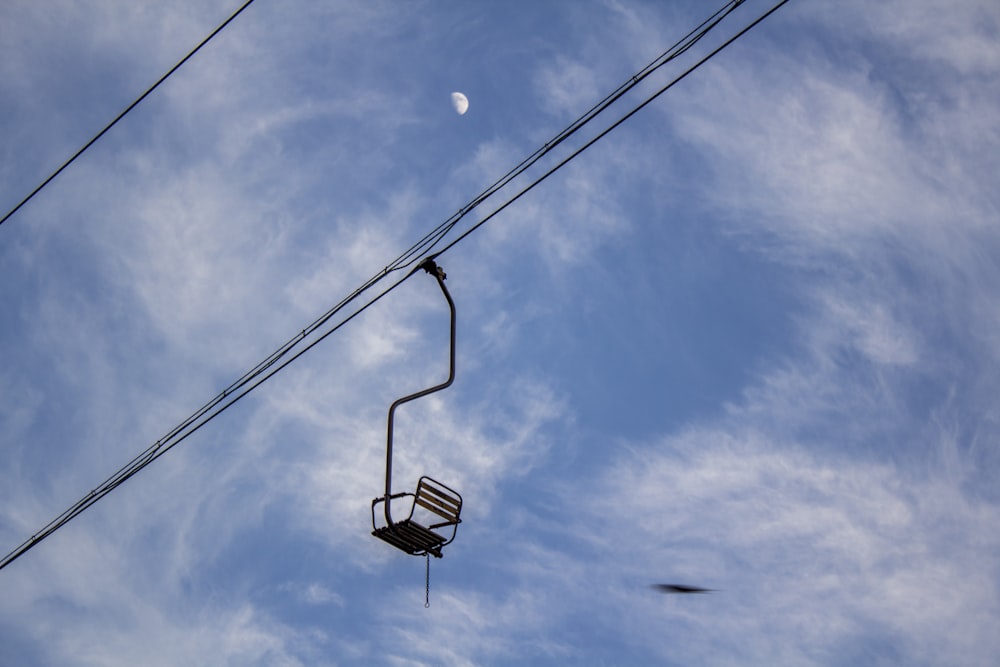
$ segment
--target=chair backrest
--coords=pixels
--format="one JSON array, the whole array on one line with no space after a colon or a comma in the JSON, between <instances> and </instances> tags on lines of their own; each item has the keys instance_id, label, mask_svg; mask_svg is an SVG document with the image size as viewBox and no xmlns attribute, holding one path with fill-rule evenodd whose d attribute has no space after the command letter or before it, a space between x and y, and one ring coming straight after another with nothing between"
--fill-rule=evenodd
<instances>
[{"instance_id":1,"label":"chair backrest","mask_svg":"<svg viewBox=\"0 0 1000 667\"><path fill-rule=\"evenodd\" d=\"M414 499L414 510L419 506L444 520L428 526L428 528L437 528L450 525L455 525L461 522L460 515L462 504L462 498L456 491L431 478L425 476L420 478Z\"/></svg>"}]
</instances>

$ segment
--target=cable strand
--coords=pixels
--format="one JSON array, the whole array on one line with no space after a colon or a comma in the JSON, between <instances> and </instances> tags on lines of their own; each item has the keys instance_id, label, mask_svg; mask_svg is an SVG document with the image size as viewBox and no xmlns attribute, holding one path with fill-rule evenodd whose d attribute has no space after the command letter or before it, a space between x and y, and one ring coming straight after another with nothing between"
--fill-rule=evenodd
<instances>
[{"instance_id":1,"label":"cable strand","mask_svg":"<svg viewBox=\"0 0 1000 667\"><path fill-rule=\"evenodd\" d=\"M0 226L4 223L95 143L102 138L105 134L148 96L168 78L182 66L247 8L255 0L248 0L212 32L149 88L130 104L83 146L43 181L0 219Z\"/></svg>"}]
</instances>

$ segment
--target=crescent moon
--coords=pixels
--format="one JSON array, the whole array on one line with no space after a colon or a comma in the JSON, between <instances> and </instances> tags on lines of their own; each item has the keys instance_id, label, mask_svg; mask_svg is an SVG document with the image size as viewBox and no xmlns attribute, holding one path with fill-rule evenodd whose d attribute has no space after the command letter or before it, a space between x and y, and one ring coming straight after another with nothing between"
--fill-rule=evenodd
<instances>
[{"instance_id":1,"label":"crescent moon","mask_svg":"<svg viewBox=\"0 0 1000 667\"><path fill-rule=\"evenodd\" d=\"M456 112L460 115L464 115L469 107L469 102L467 97L462 92L453 92L451 95L451 102Z\"/></svg>"}]
</instances>

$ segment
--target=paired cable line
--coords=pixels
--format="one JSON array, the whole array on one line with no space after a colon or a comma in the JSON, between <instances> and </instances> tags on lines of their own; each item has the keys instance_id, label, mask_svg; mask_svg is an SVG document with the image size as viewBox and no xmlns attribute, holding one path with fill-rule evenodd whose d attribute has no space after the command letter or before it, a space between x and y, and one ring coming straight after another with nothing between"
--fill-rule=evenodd
<instances>
[{"instance_id":1,"label":"paired cable line","mask_svg":"<svg viewBox=\"0 0 1000 667\"><path fill-rule=\"evenodd\" d=\"M433 230L411 249L418 255L419 251L433 246L436 241L444 237L460 220L486 200L526 171L649 76L687 51L740 5L746 0L730 0L711 16L626 81L527 157Z\"/></svg>"},{"instance_id":2,"label":"paired cable line","mask_svg":"<svg viewBox=\"0 0 1000 667\"><path fill-rule=\"evenodd\" d=\"M442 255L527 193L611 132L710 60L723 50L790 1L780 0L776 5L749 24L647 98L619 119L582 145L477 223L465 231L432 256L435 257ZM742 4L746 0L737 0L736 4Z\"/></svg>"},{"instance_id":3,"label":"paired cable line","mask_svg":"<svg viewBox=\"0 0 1000 667\"><path fill-rule=\"evenodd\" d=\"M171 449L178 445L283 369L390 293L414 274L427 259L434 259L445 253L663 94L790 1L782 0L655 92L616 121L589 140L436 252L426 255L439 245L460 220L607 108L644 78L689 49L745 0L733 0L662 55L498 180L334 306L200 408L194 413L0 560L0 570L5 567ZM408 267L407 273L321 333L317 333L347 307L388 276ZM315 334L314 339L297 351L298 346Z\"/></svg>"}]
</instances>

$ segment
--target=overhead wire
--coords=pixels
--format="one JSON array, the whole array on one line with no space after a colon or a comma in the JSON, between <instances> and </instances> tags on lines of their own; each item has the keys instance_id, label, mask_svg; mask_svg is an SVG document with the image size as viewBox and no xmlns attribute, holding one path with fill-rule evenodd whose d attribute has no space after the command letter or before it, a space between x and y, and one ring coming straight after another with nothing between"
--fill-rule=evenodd
<instances>
[{"instance_id":1,"label":"overhead wire","mask_svg":"<svg viewBox=\"0 0 1000 667\"><path fill-rule=\"evenodd\" d=\"M727 47L790 1L780 0L776 5L753 21L677 76L623 116L582 145L492 212L449 243L442 249L432 256L436 258L442 255L545 180L614 130L710 60Z\"/></svg>"},{"instance_id":2,"label":"overhead wire","mask_svg":"<svg viewBox=\"0 0 1000 667\"><path fill-rule=\"evenodd\" d=\"M468 214L547 155L653 73L685 53L746 0L729 0L713 14L602 99L489 186L412 247L413 254L404 257L419 257L419 251L428 248L442 238Z\"/></svg>"},{"instance_id":3,"label":"overhead wire","mask_svg":"<svg viewBox=\"0 0 1000 667\"><path fill-rule=\"evenodd\" d=\"M35 196L120 121L209 42L224 29L255 0L247 0L243 4L194 48L163 75L151 86L130 104L102 129L69 158L0 219L0 226L4 223Z\"/></svg>"},{"instance_id":4,"label":"overhead wire","mask_svg":"<svg viewBox=\"0 0 1000 667\"><path fill-rule=\"evenodd\" d=\"M187 439L276 374L380 300L407 279L408 275L393 284L346 317L268 373L257 376L252 382L246 381L235 391L221 393L208 404L113 474L100 485L92 490L0 560L1 570L150 464ZM216 409L212 411L206 410L209 406Z\"/></svg>"},{"instance_id":5,"label":"overhead wire","mask_svg":"<svg viewBox=\"0 0 1000 667\"><path fill-rule=\"evenodd\" d=\"M331 308L124 466L0 560L1 570L171 449L185 440L275 375L393 291L419 269L415 260L440 257L593 145L718 54L789 1L782 0L721 44L523 188L431 256L422 254L434 249L469 211L481 204L550 151L549 144L562 142L607 108L638 82L691 47L744 0L733 0L636 75L609 95L548 142L405 251ZM321 333L316 334L345 308L388 276L408 267L410 271ZM300 349L295 349L313 334L317 336Z\"/></svg>"}]
</instances>

